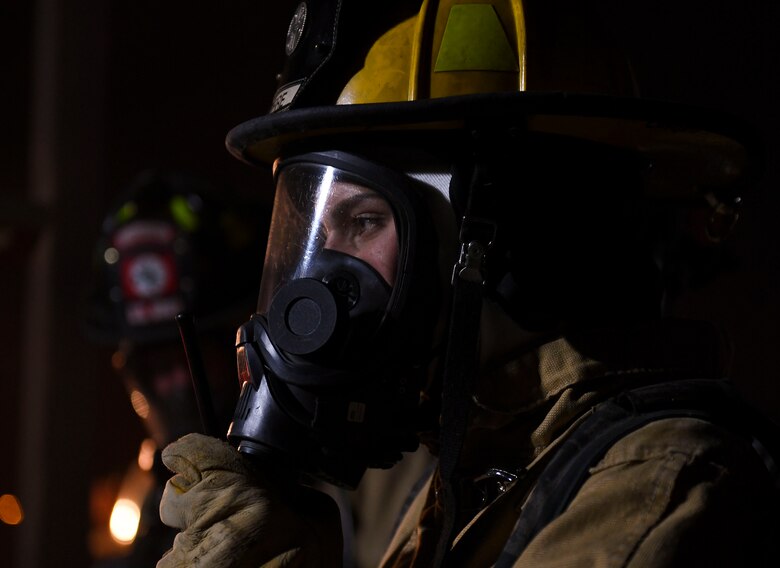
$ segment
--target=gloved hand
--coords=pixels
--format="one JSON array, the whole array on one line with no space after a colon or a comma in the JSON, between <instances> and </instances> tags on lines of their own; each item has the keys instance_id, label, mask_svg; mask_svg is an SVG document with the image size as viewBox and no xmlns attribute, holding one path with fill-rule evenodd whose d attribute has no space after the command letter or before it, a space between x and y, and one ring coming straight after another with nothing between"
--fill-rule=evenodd
<instances>
[{"instance_id":1,"label":"gloved hand","mask_svg":"<svg viewBox=\"0 0 780 568\"><path fill-rule=\"evenodd\" d=\"M212 568L261 567L340 567L342 563L342 536L338 508L331 498L324 494L304 487L284 488L252 470L236 450L223 441L198 434L188 434L164 449L162 455L163 463L176 474L167 482L160 506L160 513L163 523L182 530L176 537L172 548L157 564L157 568L177 568L198 566Z\"/></svg>"}]
</instances>

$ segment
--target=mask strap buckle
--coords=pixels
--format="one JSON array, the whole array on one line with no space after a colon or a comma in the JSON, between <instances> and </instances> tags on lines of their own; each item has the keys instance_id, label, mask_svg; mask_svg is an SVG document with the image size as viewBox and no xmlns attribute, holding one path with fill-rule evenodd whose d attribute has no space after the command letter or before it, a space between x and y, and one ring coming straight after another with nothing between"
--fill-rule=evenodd
<instances>
[{"instance_id":1,"label":"mask strap buckle","mask_svg":"<svg viewBox=\"0 0 780 568\"><path fill-rule=\"evenodd\" d=\"M484 274L486 254L492 245L497 231L496 222L483 218L470 219L464 216L462 223L460 235L461 248L459 258L453 269L451 284L454 286L457 279L480 284L484 284Z\"/></svg>"}]
</instances>

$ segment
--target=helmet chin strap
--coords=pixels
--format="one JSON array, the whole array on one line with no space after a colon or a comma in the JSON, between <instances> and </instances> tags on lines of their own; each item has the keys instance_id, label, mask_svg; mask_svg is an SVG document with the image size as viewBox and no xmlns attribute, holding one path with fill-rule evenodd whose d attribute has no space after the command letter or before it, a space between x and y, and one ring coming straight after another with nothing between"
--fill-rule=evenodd
<instances>
[{"instance_id":1,"label":"helmet chin strap","mask_svg":"<svg viewBox=\"0 0 780 568\"><path fill-rule=\"evenodd\" d=\"M454 267L452 276L453 298L443 378L440 435L439 473L442 485L441 495L443 518L434 566L442 566L457 528L460 512L459 498L456 488L460 485L456 471L467 429L472 394L479 369L479 332L484 290L484 265L487 251L495 237L496 230L495 223L485 217L480 216L480 197L493 190L487 166L480 160L476 158L471 174L467 205L460 231L460 257Z\"/></svg>"}]
</instances>

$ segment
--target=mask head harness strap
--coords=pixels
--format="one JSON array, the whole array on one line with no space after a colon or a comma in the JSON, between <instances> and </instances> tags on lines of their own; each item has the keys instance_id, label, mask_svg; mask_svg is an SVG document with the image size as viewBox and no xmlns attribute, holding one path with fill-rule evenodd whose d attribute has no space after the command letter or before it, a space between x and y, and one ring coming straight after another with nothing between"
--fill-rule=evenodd
<instances>
[{"instance_id":1,"label":"mask head harness strap","mask_svg":"<svg viewBox=\"0 0 780 568\"><path fill-rule=\"evenodd\" d=\"M475 150L469 160L470 176L465 210L460 227L460 256L453 269L451 284L453 289L453 296L443 382L440 439L440 470L442 507L444 516L434 566L442 566L456 529L459 515L457 466L466 432L474 384L479 371L479 340L480 318L484 293L486 255L496 236L497 228L486 204L496 190L490 159L489 145L483 143L479 132L473 132Z\"/></svg>"}]
</instances>

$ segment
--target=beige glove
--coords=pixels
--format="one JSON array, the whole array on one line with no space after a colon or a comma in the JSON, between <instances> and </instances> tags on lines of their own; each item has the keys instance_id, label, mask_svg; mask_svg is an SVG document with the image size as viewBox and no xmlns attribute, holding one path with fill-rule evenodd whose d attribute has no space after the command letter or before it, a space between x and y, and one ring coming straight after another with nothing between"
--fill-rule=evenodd
<instances>
[{"instance_id":1,"label":"beige glove","mask_svg":"<svg viewBox=\"0 0 780 568\"><path fill-rule=\"evenodd\" d=\"M164 523L182 531L176 536L172 549L157 563L157 568L205 567L212 568L261 567L340 567L342 563L342 537L338 509L330 497L314 490L298 486L283 493L280 487L251 470L240 454L225 442L198 434L189 434L166 447L162 454L163 463L176 474L167 482L160 506L160 515Z\"/></svg>"}]
</instances>

